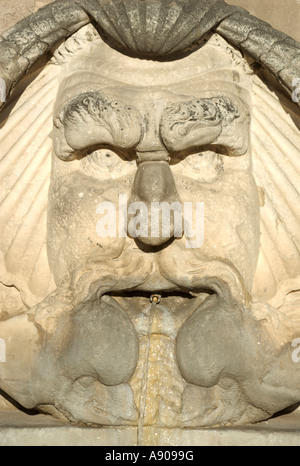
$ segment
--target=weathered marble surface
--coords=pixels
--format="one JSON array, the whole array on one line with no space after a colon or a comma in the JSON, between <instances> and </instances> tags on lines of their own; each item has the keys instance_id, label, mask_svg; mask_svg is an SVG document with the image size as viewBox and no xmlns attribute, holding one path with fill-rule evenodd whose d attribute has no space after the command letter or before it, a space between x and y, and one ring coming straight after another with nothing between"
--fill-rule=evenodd
<instances>
[{"instance_id":1,"label":"weathered marble surface","mask_svg":"<svg viewBox=\"0 0 300 466\"><path fill-rule=\"evenodd\" d=\"M267 22L277 29L287 34L296 40L300 41L299 23L300 19L300 5L299 0L285 0L283 3L282 0L228 0L228 3L234 5L247 9L250 13ZM0 34L7 29L12 26L18 21L37 10L39 8L51 2L51 0L22 0L21 4L7 0L0 0Z\"/></svg>"},{"instance_id":2,"label":"weathered marble surface","mask_svg":"<svg viewBox=\"0 0 300 466\"><path fill-rule=\"evenodd\" d=\"M107 447L101 451L104 456L107 451L111 453L114 447L148 446L155 447L177 447L190 447L188 451L193 451L193 447L204 446L300 446L299 430L300 420L298 411L257 424L235 427L196 429L172 429L149 427L145 427L140 442L137 429L133 427L113 427L95 428L72 426L42 415L33 416L29 417L22 413L1 413L0 424L0 446L101 446Z\"/></svg>"},{"instance_id":3,"label":"weathered marble surface","mask_svg":"<svg viewBox=\"0 0 300 466\"><path fill-rule=\"evenodd\" d=\"M299 300L300 265L299 250L299 107L291 99L293 79L298 71L299 43L220 1L216 10L203 0L208 13L197 28L197 20L190 11L179 12L185 26L170 17L155 39L156 25L145 21L149 36L143 41L144 31L134 28L134 2L118 31L105 23L95 4L85 3L110 37L104 42L79 3L74 6L74 17L66 19L58 11L45 24L41 20L47 9L29 20L36 35L24 34L25 22L3 36L1 64L9 88L13 88L32 64L48 50L50 62L39 62L16 88L2 114L0 173L2 189L0 216L1 284L0 337L3 344L0 360L0 389L23 406L52 414L62 420L89 425L134 426L135 433L151 427L174 428L242 424L263 420L300 400L297 343L300 333ZM170 216L170 230L165 236L162 221L157 220L157 236L148 227L155 224L151 205L159 202L190 206L196 213L198 203L204 204L203 226L191 219L192 235L186 230L177 235L176 215ZM124 197L129 207L140 201L148 213L139 217L140 225L147 220L147 228L135 239L131 229L136 211L129 211L126 223L120 228ZM103 203L118 215L116 225L108 215L106 221L115 228L116 235L100 236ZM203 35L188 53L186 33L189 27ZM181 55L165 60L157 57L163 50L169 55L174 50ZM150 3L150 19L158 3ZM66 1L55 3L67 9Z\"/></svg>"}]
</instances>

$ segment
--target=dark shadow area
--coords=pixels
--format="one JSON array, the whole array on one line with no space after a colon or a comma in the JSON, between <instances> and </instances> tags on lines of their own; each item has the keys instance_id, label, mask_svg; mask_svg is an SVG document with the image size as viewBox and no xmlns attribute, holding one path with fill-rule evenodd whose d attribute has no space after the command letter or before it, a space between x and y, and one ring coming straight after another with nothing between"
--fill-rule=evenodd
<instances>
[{"instance_id":1,"label":"dark shadow area","mask_svg":"<svg viewBox=\"0 0 300 466\"><path fill-rule=\"evenodd\" d=\"M40 414L37 410L33 409L29 409L25 408L3 391L0 388L0 396L1 396L16 408L20 411L30 416L34 416Z\"/></svg>"},{"instance_id":2,"label":"dark shadow area","mask_svg":"<svg viewBox=\"0 0 300 466\"><path fill-rule=\"evenodd\" d=\"M289 414L293 412L298 409L299 405L300 407L300 402L298 402L294 404L274 414L270 419L272 419L285 415Z\"/></svg>"},{"instance_id":3,"label":"dark shadow area","mask_svg":"<svg viewBox=\"0 0 300 466\"><path fill-rule=\"evenodd\" d=\"M176 238L172 237L170 239L163 244L158 246L152 246L145 244L140 240L138 238L134 238L134 240L136 244L140 250L146 253L156 253L161 251L168 247L168 246L172 244L172 243L175 239Z\"/></svg>"},{"instance_id":4,"label":"dark shadow area","mask_svg":"<svg viewBox=\"0 0 300 466\"><path fill-rule=\"evenodd\" d=\"M154 293L149 292L139 291L127 291L123 292L116 292L106 293L113 297L117 297L132 298L136 297L141 298L150 299L150 296ZM169 291L171 292L161 292L157 293L162 297L160 298L175 297L179 297L186 298L191 300L195 299L195 297L188 293L177 291L179 292L173 291ZM213 294L212 290L208 290L207 293L209 294Z\"/></svg>"}]
</instances>

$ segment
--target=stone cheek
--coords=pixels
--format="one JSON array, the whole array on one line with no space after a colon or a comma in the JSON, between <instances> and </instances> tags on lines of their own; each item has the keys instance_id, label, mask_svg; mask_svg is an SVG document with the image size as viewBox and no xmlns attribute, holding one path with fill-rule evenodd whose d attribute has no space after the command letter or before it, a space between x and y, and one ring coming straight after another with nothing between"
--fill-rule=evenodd
<instances>
[{"instance_id":1,"label":"stone cheek","mask_svg":"<svg viewBox=\"0 0 300 466\"><path fill-rule=\"evenodd\" d=\"M97 213L97 208L100 203L110 201L118 208L118 193L123 191L124 183L120 183L120 189L115 185L111 185L106 182L100 183L93 178L88 177L81 172L71 174L53 181L50 188L49 203L48 253L52 271L58 283L63 282L79 266L92 260L113 258L118 257L123 250L125 238L118 237L116 228L114 237L100 237L97 233L97 223L101 217Z\"/></svg>"}]
</instances>

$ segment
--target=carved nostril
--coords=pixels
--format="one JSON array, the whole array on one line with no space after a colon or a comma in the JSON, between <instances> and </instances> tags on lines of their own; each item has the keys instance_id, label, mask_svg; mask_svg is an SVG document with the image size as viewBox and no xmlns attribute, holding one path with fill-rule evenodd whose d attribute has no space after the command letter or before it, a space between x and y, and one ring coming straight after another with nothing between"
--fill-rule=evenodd
<instances>
[{"instance_id":1,"label":"carved nostril","mask_svg":"<svg viewBox=\"0 0 300 466\"><path fill-rule=\"evenodd\" d=\"M146 228L141 228L142 234L136 237L145 244L155 246L162 245L174 236L174 221L175 215L177 223L182 223L181 208L181 203L175 185L174 179L167 161L152 161L148 160L140 163L135 178L129 204L138 203L134 205L143 204L143 208L146 213L143 218L147 223ZM130 224L131 218L128 214L128 220ZM182 236L177 234L175 236Z\"/></svg>"}]
</instances>

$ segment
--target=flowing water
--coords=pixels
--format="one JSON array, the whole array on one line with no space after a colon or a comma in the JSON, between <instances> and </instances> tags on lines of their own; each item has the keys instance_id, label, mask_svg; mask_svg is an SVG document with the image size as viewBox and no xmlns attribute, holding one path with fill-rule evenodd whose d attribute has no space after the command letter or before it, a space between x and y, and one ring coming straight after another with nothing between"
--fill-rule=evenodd
<instances>
[{"instance_id":1,"label":"flowing water","mask_svg":"<svg viewBox=\"0 0 300 466\"><path fill-rule=\"evenodd\" d=\"M141 386L140 405L139 409L140 413L137 431L137 445L140 446L142 445L143 432L145 415L147 394L148 375L149 365L149 357L151 341L151 338L153 319L156 305L160 303L160 298L158 295L150 296L150 303L148 307L143 311L146 316L148 316L148 326L147 343L146 350L145 361L142 378Z\"/></svg>"}]
</instances>

